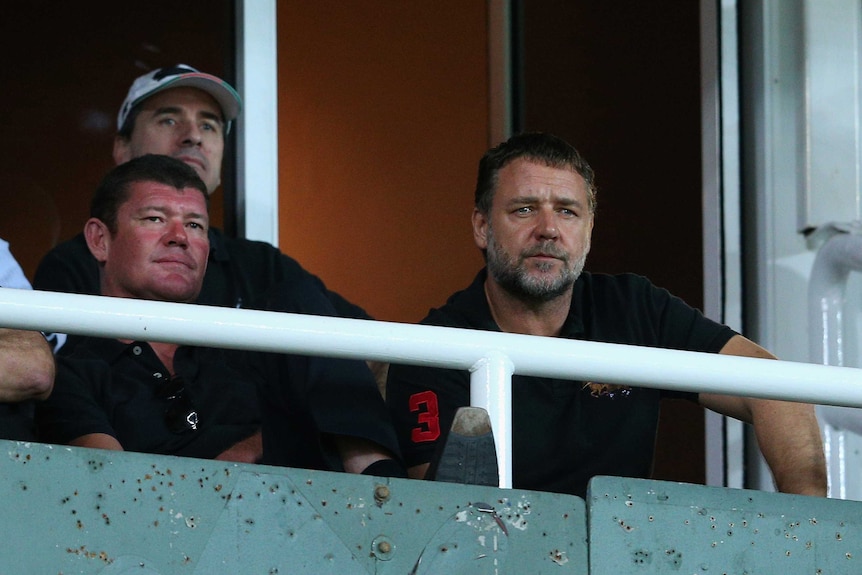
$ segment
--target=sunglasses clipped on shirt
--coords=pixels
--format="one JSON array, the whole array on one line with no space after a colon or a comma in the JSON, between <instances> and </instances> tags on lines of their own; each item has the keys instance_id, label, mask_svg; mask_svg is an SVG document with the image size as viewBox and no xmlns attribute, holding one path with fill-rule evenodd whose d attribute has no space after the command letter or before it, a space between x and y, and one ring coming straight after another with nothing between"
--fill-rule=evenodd
<instances>
[{"instance_id":1,"label":"sunglasses clipped on shirt","mask_svg":"<svg viewBox=\"0 0 862 575\"><path fill-rule=\"evenodd\" d=\"M177 434L184 433L188 431L196 431L198 427L198 413L185 387L184 379L180 376L174 376L163 386L157 392L157 397L168 402L164 414L164 420L166 425L171 432Z\"/></svg>"}]
</instances>

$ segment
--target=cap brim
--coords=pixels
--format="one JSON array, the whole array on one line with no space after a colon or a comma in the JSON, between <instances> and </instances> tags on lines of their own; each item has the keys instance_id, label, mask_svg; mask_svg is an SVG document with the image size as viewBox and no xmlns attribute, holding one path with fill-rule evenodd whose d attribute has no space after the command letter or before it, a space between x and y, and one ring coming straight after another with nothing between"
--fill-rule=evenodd
<instances>
[{"instance_id":1,"label":"cap brim","mask_svg":"<svg viewBox=\"0 0 862 575\"><path fill-rule=\"evenodd\" d=\"M241 100L239 95L231 86L215 76L203 73L186 73L165 82L158 88L137 99L133 104L133 106L138 104L145 99L159 92L169 89L181 87L191 87L202 90L212 96L221 107L225 122L230 122L236 119L241 111Z\"/></svg>"}]
</instances>

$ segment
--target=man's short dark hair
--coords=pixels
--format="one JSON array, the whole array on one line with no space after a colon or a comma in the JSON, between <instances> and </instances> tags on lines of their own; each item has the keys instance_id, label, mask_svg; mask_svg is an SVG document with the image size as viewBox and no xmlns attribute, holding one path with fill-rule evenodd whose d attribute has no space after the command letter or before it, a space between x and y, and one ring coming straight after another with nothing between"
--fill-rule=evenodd
<instances>
[{"instance_id":1,"label":"man's short dark hair","mask_svg":"<svg viewBox=\"0 0 862 575\"><path fill-rule=\"evenodd\" d=\"M587 162L573 146L559 137L550 134L538 132L517 134L486 152L480 161L475 196L475 206L482 214L489 214L497 184L499 171L513 161L520 158L554 168L571 170L582 176L586 184L590 212L594 213L596 208L596 191L593 171Z\"/></svg>"},{"instance_id":2,"label":"man's short dark hair","mask_svg":"<svg viewBox=\"0 0 862 575\"><path fill-rule=\"evenodd\" d=\"M117 228L117 215L121 206L128 200L132 184L140 182L154 182L172 187L176 189L191 188L199 190L205 198L207 208L209 208L209 198L206 186L192 167L177 159L168 156L148 154L133 159L115 167L105 176L94 193L90 208L90 216L98 219L106 224L111 233L115 233Z\"/></svg>"}]
</instances>

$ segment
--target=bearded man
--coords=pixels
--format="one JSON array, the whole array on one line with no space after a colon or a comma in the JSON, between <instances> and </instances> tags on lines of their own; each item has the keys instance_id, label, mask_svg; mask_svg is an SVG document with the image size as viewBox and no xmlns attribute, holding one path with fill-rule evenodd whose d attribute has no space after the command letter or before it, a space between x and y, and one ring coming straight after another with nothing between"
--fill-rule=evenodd
<instances>
[{"instance_id":1,"label":"bearded man","mask_svg":"<svg viewBox=\"0 0 862 575\"><path fill-rule=\"evenodd\" d=\"M583 270L590 245L596 206L594 172L576 149L566 142L546 133L519 134L485 153L480 163L472 222L474 240L488 264L468 288L451 296L445 306L431 311L424 324L774 359L769 352L726 326L713 322L678 298L641 276L592 274ZM825 463L818 425L811 405L705 393L694 393L515 375L513 379L513 481L515 488L585 495L588 482L595 475L648 477L652 468L660 402L666 397L681 397L754 425L760 447L770 467L777 487L782 492L826 496ZM493 484L496 471L492 437L455 417L461 407L469 405L469 373L457 370L393 364L387 384L387 399L410 477Z\"/></svg>"}]
</instances>

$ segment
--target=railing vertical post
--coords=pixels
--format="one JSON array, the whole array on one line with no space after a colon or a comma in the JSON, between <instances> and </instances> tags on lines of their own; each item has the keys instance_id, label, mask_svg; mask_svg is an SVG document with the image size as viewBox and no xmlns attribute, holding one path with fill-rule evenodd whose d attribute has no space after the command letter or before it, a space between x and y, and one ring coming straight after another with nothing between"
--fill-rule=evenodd
<instances>
[{"instance_id":1,"label":"railing vertical post","mask_svg":"<svg viewBox=\"0 0 862 575\"><path fill-rule=\"evenodd\" d=\"M494 436L499 468L499 488L513 488L512 455L512 378L515 366L506 354L491 352L476 363L471 369L470 390L470 402L472 406L485 408L489 415Z\"/></svg>"}]
</instances>

